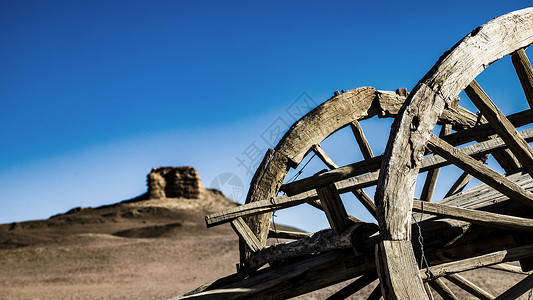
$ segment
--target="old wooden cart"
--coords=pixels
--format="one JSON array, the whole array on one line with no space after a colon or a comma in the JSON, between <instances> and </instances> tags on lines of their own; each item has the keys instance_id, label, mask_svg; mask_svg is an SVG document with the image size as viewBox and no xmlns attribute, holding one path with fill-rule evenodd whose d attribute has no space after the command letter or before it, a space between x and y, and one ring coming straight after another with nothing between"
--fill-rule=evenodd
<instances>
[{"instance_id":1,"label":"old wooden cart","mask_svg":"<svg viewBox=\"0 0 533 300\"><path fill-rule=\"evenodd\" d=\"M391 92L364 87L340 93L318 106L294 124L274 149L268 150L251 183L245 205L205 217L208 227L230 222L240 239L241 261L237 273L201 287L178 298L289 298L349 280L354 280L331 295L331 299L345 299L368 285L376 286L367 299L432 299L435 292L445 299L457 299L444 280L481 299L515 299L533 287L533 189L533 151L528 143L533 141L533 130L526 125L533 123L533 112L530 108L506 115L498 108L476 80L477 76L494 62L509 55L529 105L533 108L533 72L525 50L533 41L533 7L499 17L475 29L441 57L409 94L404 88ZM324 211L331 228L312 234L280 231L271 226L272 212L307 203ZM364 159L339 167L324 151L320 144L344 128L351 128ZM464 278L460 272L488 268L521 274L523 278L499 296ZM375 156L360 124L377 118L388 126L387 118L394 121L384 154ZM442 200L431 202L439 173L444 166L455 166L462 171ZM317 157L330 169L290 182L286 179L289 170L303 168L306 155ZM364 222L348 214L340 195L352 193L378 223ZM463 91L478 111L477 115L459 104L459 94ZM287 243L266 242L271 237L295 240ZM415 197L416 178L423 181L421 192ZM464 189L471 180L478 182L477 186ZM374 199L367 192L369 187L375 187Z\"/></svg>"}]
</instances>

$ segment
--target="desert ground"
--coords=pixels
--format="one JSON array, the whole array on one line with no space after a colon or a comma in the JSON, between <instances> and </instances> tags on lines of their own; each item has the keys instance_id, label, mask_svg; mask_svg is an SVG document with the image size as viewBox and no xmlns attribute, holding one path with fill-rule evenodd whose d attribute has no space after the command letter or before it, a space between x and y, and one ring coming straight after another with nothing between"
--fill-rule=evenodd
<instances>
[{"instance_id":1,"label":"desert ground","mask_svg":"<svg viewBox=\"0 0 533 300\"><path fill-rule=\"evenodd\" d=\"M208 229L204 223L204 215L238 205L216 190L205 190L198 199L167 198L132 200L95 208L76 208L48 219L0 225L0 299L167 299L182 294L208 282L235 272L238 259L238 239L228 224ZM484 288L496 294L525 276L492 270L466 272L464 276ZM298 298L303 299L324 299L348 283L341 283L336 286L327 288ZM377 282L351 298L360 299L369 294ZM460 299L476 299L460 291L450 284ZM520 299L528 299L526 294Z\"/></svg>"}]
</instances>

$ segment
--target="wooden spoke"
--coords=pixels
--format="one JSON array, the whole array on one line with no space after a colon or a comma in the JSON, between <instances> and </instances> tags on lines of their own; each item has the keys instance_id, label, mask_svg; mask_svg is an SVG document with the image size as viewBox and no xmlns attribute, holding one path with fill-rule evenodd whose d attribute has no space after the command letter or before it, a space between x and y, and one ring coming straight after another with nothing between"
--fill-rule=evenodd
<instances>
[{"instance_id":1,"label":"wooden spoke","mask_svg":"<svg viewBox=\"0 0 533 300\"><path fill-rule=\"evenodd\" d=\"M424 282L424 288L426 292L426 293L428 296L429 300L434 300L434 298L429 285L428 282Z\"/></svg>"},{"instance_id":2,"label":"wooden spoke","mask_svg":"<svg viewBox=\"0 0 533 300\"><path fill-rule=\"evenodd\" d=\"M518 230L533 231L533 220L525 218L510 216L494 213L471 209L456 207L434 203L428 203L424 201L417 200L413 200L413 211L426 213L444 217L447 217L496 228L500 228L510 230Z\"/></svg>"},{"instance_id":3,"label":"wooden spoke","mask_svg":"<svg viewBox=\"0 0 533 300\"><path fill-rule=\"evenodd\" d=\"M463 190L473 177L472 175L466 172L463 172L460 176L454 183L448 192L446 193L445 198L451 196L460 192Z\"/></svg>"},{"instance_id":4,"label":"wooden spoke","mask_svg":"<svg viewBox=\"0 0 533 300\"><path fill-rule=\"evenodd\" d=\"M525 140L521 138L516 129L503 113L499 110L474 79L465 90L467 95L481 112L501 138L505 141L510 150L515 154L517 158L529 174L533 176L533 151Z\"/></svg>"},{"instance_id":5,"label":"wooden spoke","mask_svg":"<svg viewBox=\"0 0 533 300\"><path fill-rule=\"evenodd\" d=\"M331 169L336 169L339 167L338 166L326 153L321 147L320 144L314 144L312 147L313 152Z\"/></svg>"},{"instance_id":6,"label":"wooden spoke","mask_svg":"<svg viewBox=\"0 0 533 300\"><path fill-rule=\"evenodd\" d=\"M509 264L502 263L498 264L497 264L489 266L487 267L489 268L513 273L526 275L531 274L533 273L532 271L526 272L522 271L522 269L518 266L513 265Z\"/></svg>"},{"instance_id":7,"label":"wooden spoke","mask_svg":"<svg viewBox=\"0 0 533 300\"><path fill-rule=\"evenodd\" d=\"M529 60L528 59L524 49L520 49L515 52L511 54L512 62L519 78L527 100L531 108L533 108L533 71Z\"/></svg>"},{"instance_id":8,"label":"wooden spoke","mask_svg":"<svg viewBox=\"0 0 533 300\"><path fill-rule=\"evenodd\" d=\"M436 168L428 171L421 195L421 200L429 202L431 200L437 180L440 169L441 168ZM441 130L439 135L441 138L451 133L451 125L449 124L445 124L441 126Z\"/></svg>"},{"instance_id":9,"label":"wooden spoke","mask_svg":"<svg viewBox=\"0 0 533 300\"><path fill-rule=\"evenodd\" d=\"M429 280L451 274L480 268L505 262L515 261L522 258L533 256L533 245L528 245L510 249L498 251L487 254L456 261L433 266L430 267L431 274L431 278L428 278L428 272L426 268L420 270L420 275L423 280Z\"/></svg>"},{"instance_id":10,"label":"wooden spoke","mask_svg":"<svg viewBox=\"0 0 533 300\"><path fill-rule=\"evenodd\" d=\"M367 300L378 300L382 298L381 288L379 282L378 284L371 293L368 297Z\"/></svg>"},{"instance_id":11,"label":"wooden spoke","mask_svg":"<svg viewBox=\"0 0 533 300\"><path fill-rule=\"evenodd\" d=\"M473 283L469 281L465 278L457 274L451 274L445 277L447 278L447 279L462 289L471 294L479 298L480 299L487 300L491 300L495 298L495 297L486 291L477 286Z\"/></svg>"},{"instance_id":12,"label":"wooden spoke","mask_svg":"<svg viewBox=\"0 0 533 300\"><path fill-rule=\"evenodd\" d=\"M351 283L327 298L329 300L341 300L345 299L354 294L371 283L377 279L377 273L370 273L362 276L357 279Z\"/></svg>"},{"instance_id":13,"label":"wooden spoke","mask_svg":"<svg viewBox=\"0 0 533 300\"><path fill-rule=\"evenodd\" d=\"M240 238L249 248L252 252L256 252L262 249L262 245L261 244L255 235L244 221L242 218L237 218L231 222L231 225L234 230Z\"/></svg>"},{"instance_id":14,"label":"wooden spoke","mask_svg":"<svg viewBox=\"0 0 533 300\"><path fill-rule=\"evenodd\" d=\"M334 184L329 185L316 190L321 202L327 217L329 223L333 232L339 235L347 228L350 226L350 221L347 213L337 190Z\"/></svg>"},{"instance_id":15,"label":"wooden spoke","mask_svg":"<svg viewBox=\"0 0 533 300\"><path fill-rule=\"evenodd\" d=\"M350 123L350 126L358 144L362 153L364 158L367 159L374 157L374 155L366 138L364 134L361 126L357 120L354 120L354 121Z\"/></svg>"},{"instance_id":16,"label":"wooden spoke","mask_svg":"<svg viewBox=\"0 0 533 300\"><path fill-rule=\"evenodd\" d=\"M375 205L371 198L361 189L357 189L352 191L354 195L362 204L369 212L376 219L376 210ZM319 144L315 144L312 149L327 166L331 169L337 169L338 165L326 154Z\"/></svg>"},{"instance_id":17,"label":"wooden spoke","mask_svg":"<svg viewBox=\"0 0 533 300\"><path fill-rule=\"evenodd\" d=\"M475 159L471 157L435 136L431 135L430 140L426 146L460 168L476 177L477 178L510 198L519 202L529 207L533 207L533 194L512 182L500 174L494 171Z\"/></svg>"},{"instance_id":18,"label":"wooden spoke","mask_svg":"<svg viewBox=\"0 0 533 300\"><path fill-rule=\"evenodd\" d=\"M496 298L498 300L504 300L515 299L519 297L525 293L529 290L533 288L533 274L529 275L524 279Z\"/></svg>"},{"instance_id":19,"label":"wooden spoke","mask_svg":"<svg viewBox=\"0 0 533 300\"><path fill-rule=\"evenodd\" d=\"M429 281L429 285L445 300L458 300L458 299L455 295L440 278L436 278L436 279Z\"/></svg>"}]
</instances>

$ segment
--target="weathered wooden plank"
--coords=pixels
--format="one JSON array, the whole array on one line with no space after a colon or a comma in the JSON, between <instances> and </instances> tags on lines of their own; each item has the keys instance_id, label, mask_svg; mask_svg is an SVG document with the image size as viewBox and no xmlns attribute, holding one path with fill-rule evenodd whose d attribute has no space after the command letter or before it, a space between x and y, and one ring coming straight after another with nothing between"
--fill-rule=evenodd
<instances>
[{"instance_id":1,"label":"weathered wooden plank","mask_svg":"<svg viewBox=\"0 0 533 300\"><path fill-rule=\"evenodd\" d=\"M460 176L454 183L447 193L446 192L445 198L451 196L460 192L463 191L463 190L473 177L472 175L466 172L463 172Z\"/></svg>"},{"instance_id":2,"label":"weathered wooden plank","mask_svg":"<svg viewBox=\"0 0 533 300\"><path fill-rule=\"evenodd\" d=\"M445 277L447 278L447 279L462 289L480 299L487 300L491 300L495 298L495 297L488 292L477 286L476 285L465 278L457 274L451 274Z\"/></svg>"},{"instance_id":3,"label":"weathered wooden plank","mask_svg":"<svg viewBox=\"0 0 533 300\"><path fill-rule=\"evenodd\" d=\"M489 268L504 271L512 273L527 275L532 274L533 272L533 271L530 271L526 272L522 271L520 267L518 266L513 265L509 264L502 263L498 264L492 265L487 267Z\"/></svg>"},{"instance_id":4,"label":"weathered wooden plank","mask_svg":"<svg viewBox=\"0 0 533 300\"><path fill-rule=\"evenodd\" d=\"M350 123L350 126L358 144L364 159L369 159L373 157L374 157L374 155L368 142L365 136L362 128L358 121L355 120Z\"/></svg>"},{"instance_id":5,"label":"weathered wooden plank","mask_svg":"<svg viewBox=\"0 0 533 300\"><path fill-rule=\"evenodd\" d=\"M308 237L311 235L310 233L302 232L291 231L277 230L270 229L268 237L270 238L291 239L299 239L303 238Z\"/></svg>"},{"instance_id":6,"label":"weathered wooden plank","mask_svg":"<svg viewBox=\"0 0 533 300\"><path fill-rule=\"evenodd\" d=\"M370 223L353 223L340 235L335 233L330 229L325 229L317 232L307 237L290 242L271 245L264 248L262 250L251 255L246 263L252 268L257 268L267 263L271 263L279 261L332 250L351 248L353 245L353 239L360 241L367 239L368 237L377 232L377 225Z\"/></svg>"},{"instance_id":7,"label":"weathered wooden plank","mask_svg":"<svg viewBox=\"0 0 533 300\"><path fill-rule=\"evenodd\" d=\"M441 168L436 168L428 171L424 184L420 198L424 201L430 202L432 197L437 180L440 169ZM439 135L441 138L451 133L451 124L443 124Z\"/></svg>"},{"instance_id":8,"label":"weathered wooden plank","mask_svg":"<svg viewBox=\"0 0 533 300\"><path fill-rule=\"evenodd\" d=\"M458 299L455 295L440 278L436 278L436 279L429 281L429 285L445 300L458 300Z\"/></svg>"},{"instance_id":9,"label":"weathered wooden plank","mask_svg":"<svg viewBox=\"0 0 533 300\"><path fill-rule=\"evenodd\" d=\"M434 203L428 203L424 201L417 200L413 200L413 211L417 212L421 212L438 216L451 218L491 227L509 230L516 230L533 231L533 220L525 218L510 216L489 212L445 205Z\"/></svg>"},{"instance_id":10,"label":"weathered wooden plank","mask_svg":"<svg viewBox=\"0 0 533 300\"><path fill-rule=\"evenodd\" d=\"M351 222L348 217L348 215L337 190L335 184L331 184L321 188L319 188L316 190L323 207L329 223L332 229L335 234L339 235L350 226Z\"/></svg>"},{"instance_id":11,"label":"weathered wooden plank","mask_svg":"<svg viewBox=\"0 0 533 300\"><path fill-rule=\"evenodd\" d=\"M383 294L385 299L428 299L424 289L420 274L417 267L417 263L413 253L411 242L404 240L393 241L389 240L384 240L379 243L379 259L376 264L379 264L378 273L380 280ZM409 281L408 285L405 281ZM412 288L414 286L417 288Z\"/></svg>"},{"instance_id":12,"label":"weathered wooden plank","mask_svg":"<svg viewBox=\"0 0 533 300\"><path fill-rule=\"evenodd\" d=\"M460 168L476 177L477 178L510 198L519 202L529 207L533 207L533 194L530 192L515 184L500 174L487 167L478 161L452 146L441 139L433 135L431 135L427 145L431 150L437 153Z\"/></svg>"},{"instance_id":13,"label":"weathered wooden plank","mask_svg":"<svg viewBox=\"0 0 533 300\"><path fill-rule=\"evenodd\" d=\"M533 108L533 71L529 59L528 59L524 49L520 49L511 54L512 62L520 81L530 108Z\"/></svg>"},{"instance_id":14,"label":"weathered wooden plank","mask_svg":"<svg viewBox=\"0 0 533 300\"><path fill-rule=\"evenodd\" d=\"M375 204L369 196L361 189L354 189L356 190L352 190L352 192L360 202L368 211L373 217L377 219L376 211L376 207Z\"/></svg>"},{"instance_id":15,"label":"weathered wooden plank","mask_svg":"<svg viewBox=\"0 0 533 300\"><path fill-rule=\"evenodd\" d=\"M237 234L239 236L240 240L244 242L252 252L256 252L262 249L262 245L255 235L244 221L242 218L238 218L231 221L231 226Z\"/></svg>"},{"instance_id":16,"label":"weathered wooden plank","mask_svg":"<svg viewBox=\"0 0 533 300\"><path fill-rule=\"evenodd\" d=\"M496 298L496 300L505 300L516 299L525 293L529 290L533 288L533 274L528 276L515 285L505 292Z\"/></svg>"},{"instance_id":17,"label":"weathered wooden plank","mask_svg":"<svg viewBox=\"0 0 533 300\"><path fill-rule=\"evenodd\" d=\"M514 153L516 157L529 174L533 176L533 151L525 140L521 138L516 129L506 117L497 107L474 79L465 89L467 95L481 112L501 138L505 141L510 150Z\"/></svg>"},{"instance_id":18,"label":"weathered wooden plank","mask_svg":"<svg viewBox=\"0 0 533 300\"><path fill-rule=\"evenodd\" d=\"M420 270L420 275L423 280L433 279L451 274L480 268L505 262L515 261L522 258L533 256L533 244L524 246L498 251L465 259L442 264L431 266L430 269L432 275L430 279L428 277L426 268Z\"/></svg>"},{"instance_id":19,"label":"weathered wooden plank","mask_svg":"<svg viewBox=\"0 0 533 300\"><path fill-rule=\"evenodd\" d=\"M334 162L321 147L320 144L315 144L311 148L316 155L331 169L335 169L339 167L334 163Z\"/></svg>"},{"instance_id":20,"label":"weathered wooden plank","mask_svg":"<svg viewBox=\"0 0 533 300\"><path fill-rule=\"evenodd\" d=\"M349 297L368 285L377 279L377 273L370 273L364 275L360 277L354 281L327 298L327 300L343 300Z\"/></svg>"}]
</instances>

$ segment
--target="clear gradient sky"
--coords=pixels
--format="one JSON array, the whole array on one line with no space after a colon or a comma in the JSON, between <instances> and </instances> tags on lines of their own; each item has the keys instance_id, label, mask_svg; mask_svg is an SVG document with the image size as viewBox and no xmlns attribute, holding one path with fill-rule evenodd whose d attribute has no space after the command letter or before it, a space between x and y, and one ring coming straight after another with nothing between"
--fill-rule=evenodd
<instances>
[{"instance_id":1,"label":"clear gradient sky","mask_svg":"<svg viewBox=\"0 0 533 300\"><path fill-rule=\"evenodd\" d=\"M266 150L260 136L267 127L285 112L286 108L304 92L318 103L325 101L337 90L368 86L390 91L403 86L410 90L437 60L440 55L473 29L495 17L531 5L531 1L335 1L16 1L0 0L0 223L45 218L77 206L97 206L135 197L146 190L146 175L152 167L189 165L196 167L208 188L218 174L233 173L247 186L251 177L236 159L253 141Z\"/></svg>"}]
</instances>

